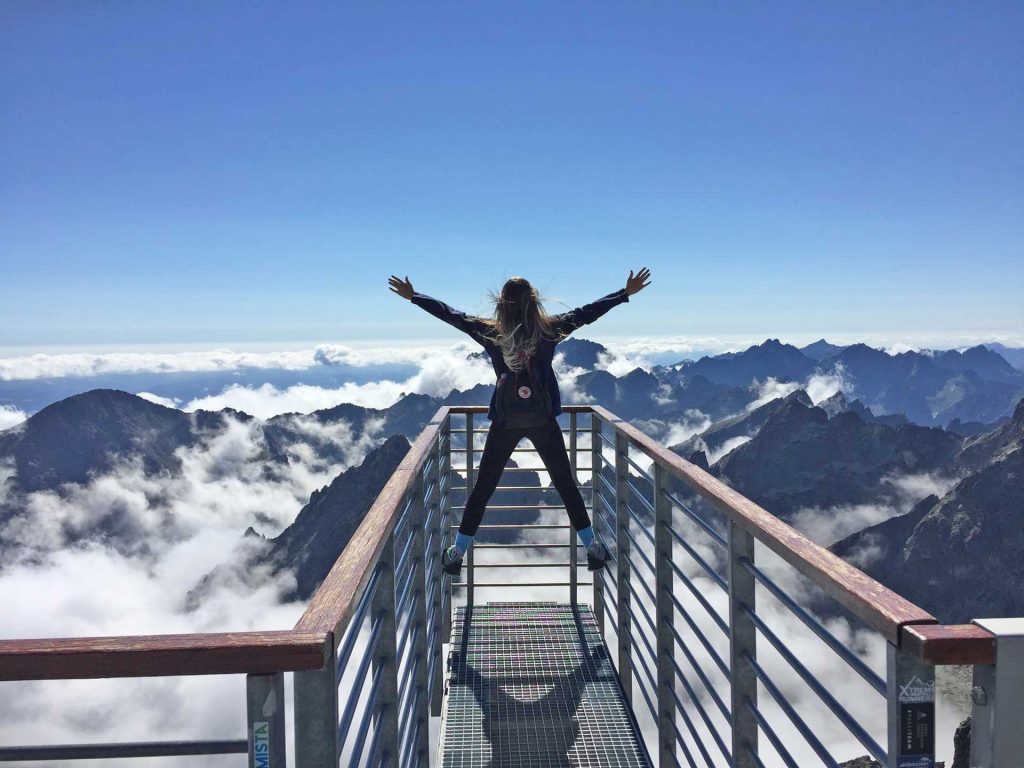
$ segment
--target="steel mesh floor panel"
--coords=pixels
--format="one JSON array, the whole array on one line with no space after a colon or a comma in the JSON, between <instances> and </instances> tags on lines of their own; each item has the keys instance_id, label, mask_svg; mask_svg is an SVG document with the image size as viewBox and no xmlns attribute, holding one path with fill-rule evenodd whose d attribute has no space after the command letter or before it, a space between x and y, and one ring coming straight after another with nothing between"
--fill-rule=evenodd
<instances>
[{"instance_id":1,"label":"steel mesh floor panel","mask_svg":"<svg viewBox=\"0 0 1024 768\"><path fill-rule=\"evenodd\" d=\"M458 607L453 623L438 766L450 768L577 766L581 768L651 766L590 608L552 603L491 603L471 608Z\"/></svg>"}]
</instances>

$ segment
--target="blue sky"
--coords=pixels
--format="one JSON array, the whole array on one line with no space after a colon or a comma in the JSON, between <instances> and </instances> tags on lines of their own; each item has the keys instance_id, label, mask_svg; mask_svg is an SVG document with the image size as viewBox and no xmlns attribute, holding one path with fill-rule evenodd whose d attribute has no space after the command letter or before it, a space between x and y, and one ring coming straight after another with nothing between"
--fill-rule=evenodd
<instances>
[{"instance_id":1,"label":"blue sky","mask_svg":"<svg viewBox=\"0 0 1024 768\"><path fill-rule=\"evenodd\" d=\"M416 288L469 311L487 311L486 292L514 273L533 279L559 312L621 287L630 268L650 267L653 284L603 323L608 334L743 334L751 336L1021 334L1024 326L1024 4L761 3L503 3L6 2L0 8L0 347L76 347L429 338L445 334L433 319L386 290L390 273L408 274Z\"/></svg>"}]
</instances>

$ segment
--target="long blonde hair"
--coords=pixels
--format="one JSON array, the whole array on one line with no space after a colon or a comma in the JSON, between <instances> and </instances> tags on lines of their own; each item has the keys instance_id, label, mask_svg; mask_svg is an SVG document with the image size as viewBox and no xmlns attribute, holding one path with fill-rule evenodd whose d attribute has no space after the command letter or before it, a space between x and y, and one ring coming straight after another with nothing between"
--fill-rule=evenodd
<instances>
[{"instance_id":1,"label":"long blonde hair","mask_svg":"<svg viewBox=\"0 0 1024 768\"><path fill-rule=\"evenodd\" d=\"M503 358L509 369L517 372L524 369L526 358L534 354L541 336L551 339L560 340L557 336L553 318L544 310L539 292L528 280L518 275L508 279L503 286L499 296L488 290L495 307L494 318L478 318L489 328L485 334L501 349Z\"/></svg>"}]
</instances>

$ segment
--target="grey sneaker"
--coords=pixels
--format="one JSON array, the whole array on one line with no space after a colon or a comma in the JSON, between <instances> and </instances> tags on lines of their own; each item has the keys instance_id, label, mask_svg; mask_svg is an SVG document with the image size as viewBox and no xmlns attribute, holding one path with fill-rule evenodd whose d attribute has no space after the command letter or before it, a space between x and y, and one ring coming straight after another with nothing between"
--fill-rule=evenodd
<instances>
[{"instance_id":1,"label":"grey sneaker","mask_svg":"<svg viewBox=\"0 0 1024 768\"><path fill-rule=\"evenodd\" d=\"M596 541L592 547L587 549L588 571L597 571L603 569L607 563L614 558L613 552L601 541Z\"/></svg>"},{"instance_id":2,"label":"grey sneaker","mask_svg":"<svg viewBox=\"0 0 1024 768\"><path fill-rule=\"evenodd\" d=\"M454 545L451 545L442 551L440 560L442 569L447 573L454 576L460 576L463 561L462 557L456 555Z\"/></svg>"}]
</instances>

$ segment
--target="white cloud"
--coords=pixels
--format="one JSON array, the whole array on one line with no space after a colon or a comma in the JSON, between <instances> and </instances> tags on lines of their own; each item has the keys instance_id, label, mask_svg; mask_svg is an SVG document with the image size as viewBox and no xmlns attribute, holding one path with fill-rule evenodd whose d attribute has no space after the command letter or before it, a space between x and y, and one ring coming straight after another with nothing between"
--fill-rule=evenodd
<instances>
[{"instance_id":1,"label":"white cloud","mask_svg":"<svg viewBox=\"0 0 1024 768\"><path fill-rule=\"evenodd\" d=\"M816 508L804 508L794 513L791 518L791 524L813 541L824 546L828 546L856 532L885 521L906 511L889 504L853 504L838 506L826 509Z\"/></svg>"},{"instance_id":2,"label":"white cloud","mask_svg":"<svg viewBox=\"0 0 1024 768\"><path fill-rule=\"evenodd\" d=\"M584 368L566 364L564 352L556 351L552 364L552 368L555 374L560 393L562 404L586 404L594 402L594 398L576 387L577 376L587 372Z\"/></svg>"},{"instance_id":3,"label":"white cloud","mask_svg":"<svg viewBox=\"0 0 1024 768\"><path fill-rule=\"evenodd\" d=\"M633 337L624 341L611 341L603 342L606 347L615 354L639 359L676 353L682 359L696 354L717 353L741 351L764 340L753 336L728 338L720 337L696 337L669 335L660 337Z\"/></svg>"},{"instance_id":4,"label":"white cloud","mask_svg":"<svg viewBox=\"0 0 1024 768\"><path fill-rule=\"evenodd\" d=\"M16 475L16 468L13 457L6 457L0 460L0 506L6 502Z\"/></svg>"},{"instance_id":5,"label":"white cloud","mask_svg":"<svg viewBox=\"0 0 1024 768\"><path fill-rule=\"evenodd\" d=\"M150 402L170 408L178 408L181 402L179 399L171 397L164 397L148 392L139 392L135 395Z\"/></svg>"},{"instance_id":6,"label":"white cloud","mask_svg":"<svg viewBox=\"0 0 1024 768\"><path fill-rule=\"evenodd\" d=\"M804 387L813 404L817 404L833 396L838 392L850 395L854 389L853 383L842 364L838 364L832 373L816 373L810 377Z\"/></svg>"},{"instance_id":7,"label":"white cloud","mask_svg":"<svg viewBox=\"0 0 1024 768\"><path fill-rule=\"evenodd\" d=\"M0 405L0 431L9 429L25 422L28 417L26 413L15 407L4 405Z\"/></svg>"},{"instance_id":8,"label":"white cloud","mask_svg":"<svg viewBox=\"0 0 1024 768\"><path fill-rule=\"evenodd\" d=\"M156 559L119 557L98 543L56 552L43 565L9 569L0 574L0 599L5 607L1 636L10 638L96 636L283 629L292 626L305 607L300 603L280 603L279 595L292 586L293 578L288 571L257 589L244 592L223 589L212 591L197 612L187 615L180 610L181 593L207 568L218 562L238 538L237 531L209 530L167 549ZM0 683L0 742L19 744L77 743L173 739L236 738L244 732L245 702L245 675L234 675ZM231 766L232 758L218 757L188 764L215 766ZM132 763L157 768L167 761L152 759ZM111 768L122 761L100 762Z\"/></svg>"},{"instance_id":9,"label":"white cloud","mask_svg":"<svg viewBox=\"0 0 1024 768\"><path fill-rule=\"evenodd\" d=\"M894 488L903 504L913 504L927 496L933 494L941 498L956 484L958 478L937 473L920 473L897 476L892 476L884 478L883 482Z\"/></svg>"},{"instance_id":10,"label":"white cloud","mask_svg":"<svg viewBox=\"0 0 1024 768\"><path fill-rule=\"evenodd\" d=\"M853 392L853 385L844 367L840 363L832 373L815 372L802 384L793 381L783 382L769 376L765 381L755 381L753 387L756 393L756 399L747 405L745 410L749 412L773 400L785 397L800 389L805 389L812 403L817 404L840 392L849 393Z\"/></svg>"},{"instance_id":11,"label":"white cloud","mask_svg":"<svg viewBox=\"0 0 1024 768\"><path fill-rule=\"evenodd\" d=\"M816 543L828 546L852 534L907 512L918 502L930 494L935 494L941 498L956 483L956 478L934 473L884 476L879 487L880 501L873 503L842 505L825 509L814 507L800 509L792 515L791 524ZM868 541L858 561L862 566L868 564L877 551Z\"/></svg>"},{"instance_id":12,"label":"white cloud","mask_svg":"<svg viewBox=\"0 0 1024 768\"><path fill-rule=\"evenodd\" d=\"M652 394L652 399L659 405L663 406L670 405L676 402L675 398L672 395L672 387L667 383L663 382L659 384L659 390Z\"/></svg>"},{"instance_id":13,"label":"white cloud","mask_svg":"<svg viewBox=\"0 0 1024 768\"><path fill-rule=\"evenodd\" d=\"M347 382L336 388L299 384L280 389L268 383L255 387L233 384L217 394L194 399L183 407L187 411L202 409L214 411L229 407L263 418L288 413L305 413L333 407L342 403L349 403L371 408L384 409L396 403L403 394L425 394L437 397L447 396L454 389L467 390L478 384L493 384L494 376L490 363L480 358L468 358L466 345L459 344L453 348L436 352L420 361L420 370L402 383L385 379L361 384Z\"/></svg>"},{"instance_id":14,"label":"white cloud","mask_svg":"<svg viewBox=\"0 0 1024 768\"><path fill-rule=\"evenodd\" d=\"M323 344L313 348L265 352L235 351L228 348L170 352L46 353L0 358L0 380L18 380L75 376L82 377L110 374L231 371L242 368L301 370L324 365L345 365L358 367L386 363L401 363L416 364L438 353L452 350L452 345L387 346L359 348L337 344Z\"/></svg>"},{"instance_id":15,"label":"white cloud","mask_svg":"<svg viewBox=\"0 0 1024 768\"><path fill-rule=\"evenodd\" d=\"M662 441L665 445L672 446L684 441L710 427L712 422L708 415L697 409L689 409L684 412L682 421L666 423L666 430Z\"/></svg>"},{"instance_id":16,"label":"white cloud","mask_svg":"<svg viewBox=\"0 0 1024 768\"><path fill-rule=\"evenodd\" d=\"M300 370L327 365L363 366L390 363L416 364L436 353L452 349L450 344L396 342L374 346L362 346L328 343L301 349L270 351L246 351L223 348L166 352L102 352L38 353L0 358L0 381L75 376L86 377L104 374L152 372L187 372L231 371L241 368ZM651 357L678 354L680 359L696 355L741 351L764 341L765 336L691 336L667 335L602 340L610 354L608 365L626 372L638 366L649 370ZM945 334L919 334L893 333L869 334L831 333L824 330L815 335L785 337L777 333L768 334L798 347L824 336L840 345L862 342L893 353L909 350L963 348L982 343L1000 342L1012 347L1024 347L1024 337L1019 333L994 333L956 332Z\"/></svg>"},{"instance_id":17,"label":"white cloud","mask_svg":"<svg viewBox=\"0 0 1024 768\"><path fill-rule=\"evenodd\" d=\"M385 408L395 403L403 390L400 383L383 380L360 385L348 381L339 388L326 388L318 386L299 384L280 389L268 383L255 387L234 384L222 390L219 394L193 399L184 406L184 410L191 411L200 409L215 411L225 408L232 408L262 418L288 413L307 413L317 410L330 408L343 403L351 403L365 407Z\"/></svg>"},{"instance_id":18,"label":"white cloud","mask_svg":"<svg viewBox=\"0 0 1024 768\"><path fill-rule=\"evenodd\" d=\"M875 533L867 533L859 537L857 546L843 558L852 565L862 570L868 568L879 560L884 554L882 537Z\"/></svg>"},{"instance_id":19,"label":"white cloud","mask_svg":"<svg viewBox=\"0 0 1024 768\"><path fill-rule=\"evenodd\" d=\"M757 392L757 398L746 406L746 411L752 411L763 405L776 399L785 397L801 388L799 382L783 382L779 381L773 377L769 377L763 382L755 382L752 388Z\"/></svg>"},{"instance_id":20,"label":"white cloud","mask_svg":"<svg viewBox=\"0 0 1024 768\"><path fill-rule=\"evenodd\" d=\"M365 433L355 435L346 423L320 425L308 417L293 417L291 424L307 441L288 446L289 464L267 463L261 422L229 419L225 431L195 447L179 448L176 453L181 462L181 472L173 477L146 475L137 457L128 457L109 472L83 484L67 484L54 491L41 491L27 495L24 511L0 526L3 539L19 543L19 558L36 558L63 548L98 529L110 531L118 549L128 556L145 556L191 538L210 528L227 530L237 537L249 524L268 535L275 535L291 522L312 491L329 483L337 474L358 461L376 443L382 420L369 421ZM344 459L340 464L322 461L316 448L329 445L342 451Z\"/></svg>"},{"instance_id":21,"label":"white cloud","mask_svg":"<svg viewBox=\"0 0 1024 768\"><path fill-rule=\"evenodd\" d=\"M750 441L752 437L748 435L740 435L728 439L720 445L717 449L709 450L707 454L709 465L718 461L732 451Z\"/></svg>"},{"instance_id":22,"label":"white cloud","mask_svg":"<svg viewBox=\"0 0 1024 768\"><path fill-rule=\"evenodd\" d=\"M346 423L320 424L308 416L294 416L288 425L302 436L302 442L287 447L288 464L268 464L260 422L231 421L224 432L209 437L198 446L179 450L181 474L146 478L135 460L127 459L110 472L83 485L65 485L59 493L30 493L27 510L4 528L4 537L15 537L20 545L17 557L5 558L0 575L0 602L4 607L0 638L95 636L283 629L293 626L305 607L301 602L281 603L281 595L295 588L290 571L251 582L258 585L216 582L193 612L184 611L183 597L199 578L239 549L255 546L255 540L242 538L241 532L250 525L271 536L290 522L311 493L360 460L378 440L382 419L369 420L363 433L355 433ZM0 683L0 743L63 743L165 739L234 738L244 722L244 676L202 676L198 677ZM111 537L89 538L69 547L68 534L86 533L106 521L128 545L116 546ZM237 758L214 757L188 761L190 765L228 766ZM343 458L336 462L320 459L318 449L329 446ZM0 469L0 493L15 469L6 463ZM165 761L153 759L135 763L159 768Z\"/></svg>"},{"instance_id":23,"label":"white cloud","mask_svg":"<svg viewBox=\"0 0 1024 768\"><path fill-rule=\"evenodd\" d=\"M606 352L598 352L596 359L595 369L604 370L616 377L624 376L638 367L646 371L650 370L652 366L644 357L635 355L620 348L617 352L610 349Z\"/></svg>"}]
</instances>

